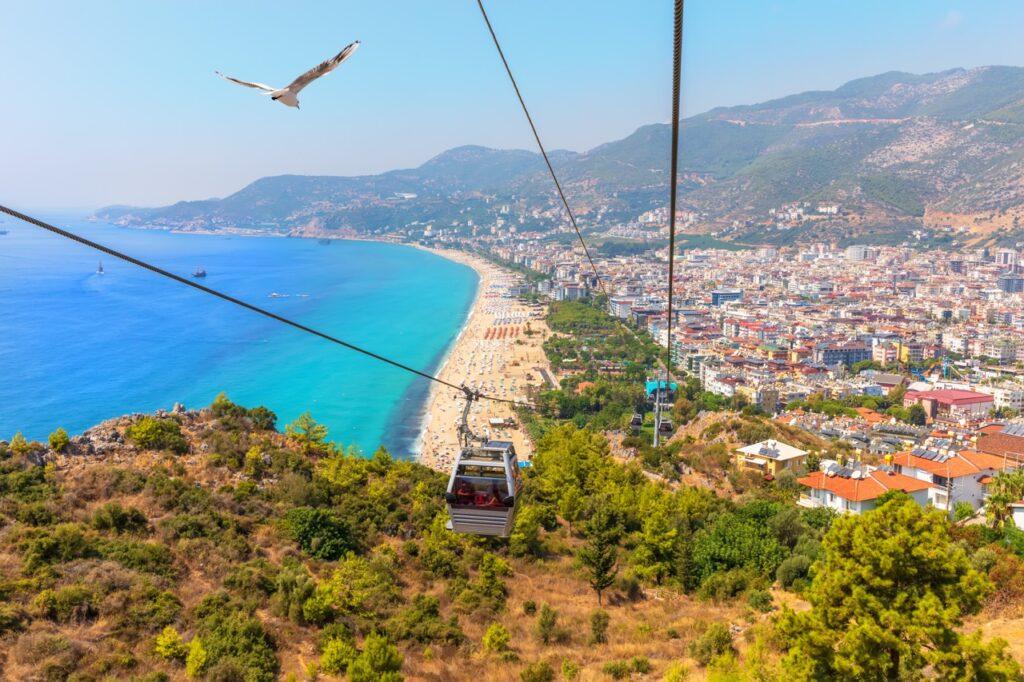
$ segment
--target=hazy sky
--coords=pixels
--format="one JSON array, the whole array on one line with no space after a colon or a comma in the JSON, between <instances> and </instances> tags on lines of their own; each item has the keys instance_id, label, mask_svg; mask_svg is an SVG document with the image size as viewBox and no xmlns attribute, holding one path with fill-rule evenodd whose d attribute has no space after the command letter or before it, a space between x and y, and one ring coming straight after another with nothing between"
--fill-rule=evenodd
<instances>
[{"instance_id":1,"label":"hazy sky","mask_svg":"<svg viewBox=\"0 0 1024 682\"><path fill-rule=\"evenodd\" d=\"M230 194L257 177L275 174L361 174L417 165L446 148L463 144L531 148L532 141L473 0L177 1L0 0L0 201L25 208L87 208L112 203L151 205ZM809 89L831 89L850 79L894 69L919 72L992 64L1024 65L1024 3L1019 0L688 0L684 46L684 110L691 115L718 105L750 103ZM582 150L626 135L642 124L668 120L672 0L489 0L490 14L548 146ZM302 93L302 110L289 109L215 77L212 70L280 86L358 37L364 44L349 62Z\"/></svg>"}]
</instances>

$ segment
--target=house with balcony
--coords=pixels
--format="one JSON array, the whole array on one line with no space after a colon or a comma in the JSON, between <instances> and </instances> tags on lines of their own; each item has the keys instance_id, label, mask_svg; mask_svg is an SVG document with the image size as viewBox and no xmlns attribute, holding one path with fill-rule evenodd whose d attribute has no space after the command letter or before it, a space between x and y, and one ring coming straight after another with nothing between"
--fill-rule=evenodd
<instances>
[{"instance_id":1,"label":"house with balcony","mask_svg":"<svg viewBox=\"0 0 1024 682\"><path fill-rule=\"evenodd\" d=\"M987 492L987 487L993 476L1006 468L1010 468L1001 457L968 449L949 454L923 448L896 453L892 458L892 465L897 472L931 484L928 494L928 501L939 510L949 510L958 502L969 502L976 511L983 506Z\"/></svg>"},{"instance_id":2,"label":"house with balcony","mask_svg":"<svg viewBox=\"0 0 1024 682\"><path fill-rule=\"evenodd\" d=\"M835 461L824 460L820 470L798 479L798 483L806 489L797 502L802 506L810 508L828 508L840 513L861 513L875 508L878 499L891 490L899 490L906 493L922 506L928 503L930 490L934 484L897 472L891 468L860 467L852 469L839 466Z\"/></svg>"}]
</instances>

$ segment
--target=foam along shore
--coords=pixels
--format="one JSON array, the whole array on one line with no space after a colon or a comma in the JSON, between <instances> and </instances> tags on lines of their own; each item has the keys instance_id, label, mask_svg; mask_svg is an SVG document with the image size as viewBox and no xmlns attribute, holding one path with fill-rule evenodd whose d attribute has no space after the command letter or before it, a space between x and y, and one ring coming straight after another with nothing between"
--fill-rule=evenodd
<instances>
[{"instance_id":1,"label":"foam along shore","mask_svg":"<svg viewBox=\"0 0 1024 682\"><path fill-rule=\"evenodd\" d=\"M439 377L456 385L465 385L494 396L511 400L528 401L529 387L543 386L545 373L551 372L541 344L551 334L545 322L543 307L528 304L510 295L509 290L518 280L518 276L479 257L453 250L424 249L440 256L473 267L480 279L476 296L466 323L439 371ZM458 427L465 400L458 391L435 384L428 398L418 447L420 463L441 471L449 470L458 451ZM532 457L532 445L517 419L512 405L486 400L474 402L469 419L469 427L479 436L512 441L522 462ZM508 424L498 425L499 420Z\"/></svg>"}]
</instances>

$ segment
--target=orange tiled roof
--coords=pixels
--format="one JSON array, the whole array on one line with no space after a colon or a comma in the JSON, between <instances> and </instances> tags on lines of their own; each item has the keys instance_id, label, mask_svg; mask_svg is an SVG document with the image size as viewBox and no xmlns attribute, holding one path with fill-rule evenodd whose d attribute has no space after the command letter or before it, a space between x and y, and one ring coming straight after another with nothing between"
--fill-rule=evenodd
<instances>
[{"instance_id":1,"label":"orange tiled roof","mask_svg":"<svg viewBox=\"0 0 1024 682\"><path fill-rule=\"evenodd\" d=\"M920 491L932 487L930 483L898 473L887 473L876 469L862 479L856 479L837 476L829 477L820 471L814 472L805 477L798 479L799 483L808 487L826 490L838 496L851 501L862 501L876 499L889 490L897 489L908 493Z\"/></svg>"},{"instance_id":2,"label":"orange tiled roof","mask_svg":"<svg viewBox=\"0 0 1024 682\"><path fill-rule=\"evenodd\" d=\"M964 450L959 452L960 456L966 459L982 469L988 469L1001 470L1004 466L1016 464L1012 459L1005 459L997 455L971 450Z\"/></svg>"},{"instance_id":3,"label":"orange tiled roof","mask_svg":"<svg viewBox=\"0 0 1024 682\"><path fill-rule=\"evenodd\" d=\"M908 451L894 454L893 461L898 464L923 470L930 473L950 478L962 477L980 473L984 470L990 469L999 470L1004 466L1002 458L994 455L968 450L964 450L944 461L931 460L914 455Z\"/></svg>"},{"instance_id":4,"label":"orange tiled roof","mask_svg":"<svg viewBox=\"0 0 1024 682\"><path fill-rule=\"evenodd\" d=\"M944 461L931 460L914 455L908 451L894 454L893 461L897 464L907 467L911 467L949 478L956 478L980 473L981 469L965 459L953 455Z\"/></svg>"}]
</instances>

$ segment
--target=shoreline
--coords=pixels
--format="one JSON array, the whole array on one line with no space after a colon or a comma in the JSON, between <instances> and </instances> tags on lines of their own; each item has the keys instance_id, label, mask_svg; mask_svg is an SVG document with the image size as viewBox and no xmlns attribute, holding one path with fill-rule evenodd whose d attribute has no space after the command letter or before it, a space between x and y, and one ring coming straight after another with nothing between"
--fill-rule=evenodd
<instances>
[{"instance_id":1,"label":"shoreline","mask_svg":"<svg viewBox=\"0 0 1024 682\"><path fill-rule=\"evenodd\" d=\"M453 262L459 263L471 268L476 274L478 279L473 299L459 328L458 332L446 348L434 372L435 376L441 377L448 365L450 359L461 342L470 322L480 303L484 282L484 274L476 264L452 258L450 254L416 244L405 244ZM431 421L430 406L434 401L438 392L442 389L450 391L454 394L454 390L431 381L430 386L421 407L420 423L416 437L411 446L410 454L419 462L426 431Z\"/></svg>"},{"instance_id":2,"label":"shoreline","mask_svg":"<svg viewBox=\"0 0 1024 682\"><path fill-rule=\"evenodd\" d=\"M519 278L515 273L476 256L460 251L405 244L472 268L479 278L476 296L461 330L451 344L435 375L456 385L467 385L508 400L527 401L529 389L545 384L539 368L549 369L542 345L549 333L541 311L520 300L508 296L508 288ZM452 389L436 384L431 387L425 403L420 432L415 444L416 459L421 464L443 472L449 470L459 449L457 429L464 403L461 395ZM469 425L477 435L512 441L521 462L532 458L533 448L525 431L515 418L515 410L510 404L484 400L476 403L471 411ZM491 420L507 420L505 425L492 424Z\"/></svg>"},{"instance_id":3,"label":"shoreline","mask_svg":"<svg viewBox=\"0 0 1024 682\"><path fill-rule=\"evenodd\" d=\"M522 279L520 275L478 256L457 250L435 248L385 239L347 235L329 237L341 241L374 242L414 248L471 268L478 277L476 292L456 335L448 345L437 365L434 375L456 385L466 385L505 399L527 402L529 389L545 385L541 370L551 371L541 344L550 334L540 309L508 295L508 287ZM464 403L461 393L431 381L431 385L418 408L419 423L408 449L408 458L443 473L449 470L459 449L458 428ZM520 461L527 461L532 457L533 447L524 429L519 425L512 404L484 400L476 403L471 411L469 426L477 436L513 441ZM323 238L312 234L259 234L238 229L176 230L163 227L111 225L128 229L162 231L185 235L317 239ZM503 420L502 425L490 420Z\"/></svg>"}]
</instances>

